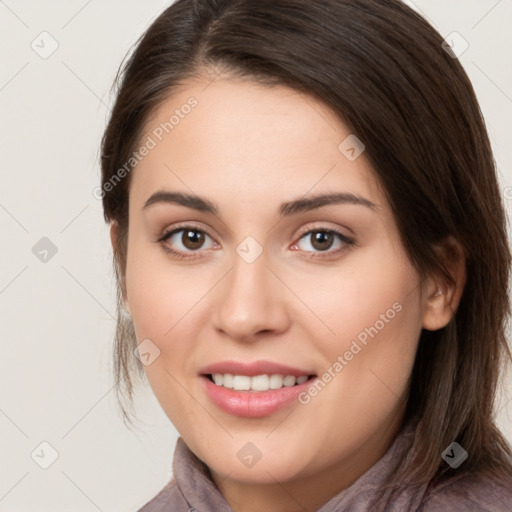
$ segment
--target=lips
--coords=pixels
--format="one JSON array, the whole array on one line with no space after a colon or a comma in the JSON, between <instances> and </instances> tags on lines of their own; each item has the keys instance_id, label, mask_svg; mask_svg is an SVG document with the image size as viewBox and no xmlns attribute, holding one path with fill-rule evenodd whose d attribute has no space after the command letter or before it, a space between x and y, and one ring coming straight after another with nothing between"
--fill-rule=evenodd
<instances>
[{"instance_id":1,"label":"lips","mask_svg":"<svg viewBox=\"0 0 512 512\"><path fill-rule=\"evenodd\" d=\"M258 361L251 363L245 363L233 361L224 361L203 367L199 372L205 392L212 402L225 412L233 415L245 417L260 417L270 415L294 403L298 405L297 396L307 388L317 376L310 370L302 369L267 361ZM266 387L261 383L269 383Z\"/></svg>"},{"instance_id":2,"label":"lips","mask_svg":"<svg viewBox=\"0 0 512 512\"><path fill-rule=\"evenodd\" d=\"M240 375L251 376L249 377L265 374L270 374L291 375L296 377L307 376L316 373L311 370L300 369L285 365L269 361L262 360L250 363L231 361L225 361L212 364L203 368L198 372L202 375L225 374Z\"/></svg>"}]
</instances>

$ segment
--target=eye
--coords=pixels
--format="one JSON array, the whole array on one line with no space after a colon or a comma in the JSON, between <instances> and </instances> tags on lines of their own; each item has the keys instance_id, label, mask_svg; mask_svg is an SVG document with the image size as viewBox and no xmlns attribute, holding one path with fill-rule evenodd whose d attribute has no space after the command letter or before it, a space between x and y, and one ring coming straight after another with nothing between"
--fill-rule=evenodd
<instances>
[{"instance_id":1,"label":"eye","mask_svg":"<svg viewBox=\"0 0 512 512\"><path fill-rule=\"evenodd\" d=\"M216 248L220 246L204 231L192 225L183 225L166 232L155 241L161 244L165 251L177 259L201 257L201 249ZM290 248L293 250L299 249L305 252L314 253L309 257L323 257L331 256L355 244L354 240L335 230L324 228L311 229L301 235L299 241ZM205 247L205 242L208 238L212 241L210 247ZM300 247L302 240L307 241L309 237L310 242ZM307 246L313 247L311 251ZM334 245L335 249L331 250ZM336 249L336 241L338 242ZM321 253L326 253L325 256Z\"/></svg>"},{"instance_id":2,"label":"eye","mask_svg":"<svg viewBox=\"0 0 512 512\"><path fill-rule=\"evenodd\" d=\"M167 252L172 254L177 258L195 257L194 253L190 255L186 253L192 253L199 252L199 249L205 249L204 245L207 238L213 241L211 248L218 246L205 231L191 225L184 225L186 226L181 226L165 233L157 240Z\"/></svg>"},{"instance_id":3,"label":"eye","mask_svg":"<svg viewBox=\"0 0 512 512\"><path fill-rule=\"evenodd\" d=\"M355 241L339 232L331 229L318 228L316 229L310 230L303 234L297 243L292 246L292 250L298 247L306 252L314 252L313 257L324 257L320 253L328 253L329 256L355 244ZM307 241L309 238L309 243L305 243L301 248L299 243L303 240ZM336 248L336 238L339 241ZM334 246L335 246L335 250L330 250ZM312 246L312 250L307 248Z\"/></svg>"}]
</instances>

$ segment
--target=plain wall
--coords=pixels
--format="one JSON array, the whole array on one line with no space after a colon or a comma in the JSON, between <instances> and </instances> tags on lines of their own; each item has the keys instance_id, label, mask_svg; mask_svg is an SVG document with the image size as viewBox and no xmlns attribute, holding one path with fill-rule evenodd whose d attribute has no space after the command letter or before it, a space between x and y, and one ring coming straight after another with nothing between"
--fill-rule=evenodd
<instances>
[{"instance_id":1,"label":"plain wall","mask_svg":"<svg viewBox=\"0 0 512 512\"><path fill-rule=\"evenodd\" d=\"M141 426L133 433L123 425L115 401L111 363L115 297L108 229L103 220L101 202L92 195L99 182L99 145L111 101L109 90L122 58L146 27L171 2L160 0L59 1L9 0L0 3L0 147L1 151L0 222L1 243L0 296L2 351L0 363L0 512L40 511L93 511L134 512L162 488L170 476L170 467L177 434L148 388L141 390L138 399ZM512 3L507 0L418 0L409 3L422 12L445 37L456 30L470 45L460 58L474 85L490 132L508 212L512 201L512 151L510 141L512 120L512 32L510 26ZM497 410L499 423L508 439L512 441L512 396L510 391L502 396ZM51 449L40 442L49 442L59 456L48 469L42 469L31 456L50 462ZM46 59L39 54L50 51L55 40L59 47Z\"/></svg>"}]
</instances>

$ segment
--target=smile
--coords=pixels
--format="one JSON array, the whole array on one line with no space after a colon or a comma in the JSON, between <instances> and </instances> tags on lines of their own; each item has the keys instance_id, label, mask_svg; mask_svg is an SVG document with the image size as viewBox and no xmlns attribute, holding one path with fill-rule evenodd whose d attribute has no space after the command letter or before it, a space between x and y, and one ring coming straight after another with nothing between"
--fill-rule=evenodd
<instances>
[{"instance_id":1,"label":"smile","mask_svg":"<svg viewBox=\"0 0 512 512\"><path fill-rule=\"evenodd\" d=\"M249 418L254 418L268 416L285 408L300 405L298 398L299 394L307 390L310 385L317 379L317 375L310 369L293 367L270 361L263 361L243 362L231 360L214 363L202 368L199 373L204 392L214 406L231 415Z\"/></svg>"},{"instance_id":2,"label":"smile","mask_svg":"<svg viewBox=\"0 0 512 512\"><path fill-rule=\"evenodd\" d=\"M208 378L218 386L237 391L252 391L259 392L280 389L284 387L291 387L302 384L308 380L310 376L305 375L297 377L293 375L269 374L265 374L253 376L215 373L216 374L209 374Z\"/></svg>"}]
</instances>

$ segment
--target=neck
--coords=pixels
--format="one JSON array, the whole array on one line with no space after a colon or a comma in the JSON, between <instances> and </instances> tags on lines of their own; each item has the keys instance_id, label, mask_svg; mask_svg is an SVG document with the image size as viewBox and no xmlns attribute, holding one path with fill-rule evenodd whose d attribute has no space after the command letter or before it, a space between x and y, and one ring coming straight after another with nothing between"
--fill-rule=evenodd
<instances>
[{"instance_id":1,"label":"neck","mask_svg":"<svg viewBox=\"0 0 512 512\"><path fill-rule=\"evenodd\" d=\"M353 454L337 464L325 468L313 475L309 475L271 484L255 484L235 481L219 474L210 469L212 478L230 506L236 512L258 512L262 510L269 512L313 512L329 501L333 497L349 487L384 455L394 440L402 424L404 415L402 410L402 414L396 414L365 442L363 446Z\"/></svg>"}]
</instances>

